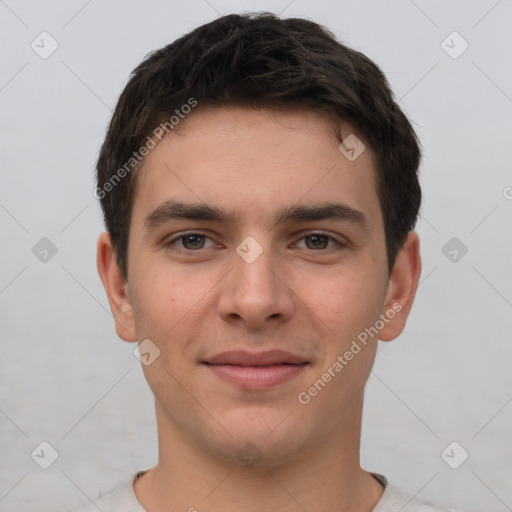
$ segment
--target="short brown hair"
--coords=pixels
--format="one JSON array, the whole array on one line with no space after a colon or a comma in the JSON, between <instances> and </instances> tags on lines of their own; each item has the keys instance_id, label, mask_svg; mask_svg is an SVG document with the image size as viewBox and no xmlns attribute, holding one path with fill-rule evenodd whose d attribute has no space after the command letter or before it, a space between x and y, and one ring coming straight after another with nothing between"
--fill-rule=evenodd
<instances>
[{"instance_id":1,"label":"short brown hair","mask_svg":"<svg viewBox=\"0 0 512 512\"><path fill-rule=\"evenodd\" d=\"M98 158L96 196L100 199L106 227L110 234L118 264L126 280L128 275L127 249L131 215L137 176L136 169L141 158L137 151L151 140L156 128L174 115L180 107L190 103L191 97L198 105L239 105L285 109L307 109L332 115L354 126L370 146L375 157L378 192L384 223L389 272L410 230L415 226L421 200L418 172L421 156L419 142L410 123L395 101L385 76L375 63L364 55L338 42L329 30L313 22L298 18L282 19L271 13L229 14L199 27L168 45L149 54L133 72L118 101Z\"/></svg>"}]
</instances>

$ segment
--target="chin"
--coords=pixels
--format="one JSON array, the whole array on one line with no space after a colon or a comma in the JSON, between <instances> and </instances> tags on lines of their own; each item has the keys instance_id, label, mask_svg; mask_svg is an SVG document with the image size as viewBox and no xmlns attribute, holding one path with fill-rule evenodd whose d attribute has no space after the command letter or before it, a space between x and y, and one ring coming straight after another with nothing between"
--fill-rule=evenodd
<instances>
[{"instance_id":1,"label":"chin","mask_svg":"<svg viewBox=\"0 0 512 512\"><path fill-rule=\"evenodd\" d=\"M222 438L213 443L209 440L210 449L220 458L248 467L273 467L288 463L300 455L301 451L307 450L309 446L307 431L307 426L302 423L299 429L292 410L272 410L256 407L251 410L235 411L226 419L222 422L229 434L223 432ZM291 421L287 422L287 415Z\"/></svg>"},{"instance_id":2,"label":"chin","mask_svg":"<svg viewBox=\"0 0 512 512\"><path fill-rule=\"evenodd\" d=\"M251 468L270 468L280 466L291 462L298 457L301 451L301 443L294 442L289 439L282 439L271 441L268 439L262 439L251 441L244 437L234 437L225 444L226 445L211 447L215 456L228 462L237 464L242 467Z\"/></svg>"}]
</instances>

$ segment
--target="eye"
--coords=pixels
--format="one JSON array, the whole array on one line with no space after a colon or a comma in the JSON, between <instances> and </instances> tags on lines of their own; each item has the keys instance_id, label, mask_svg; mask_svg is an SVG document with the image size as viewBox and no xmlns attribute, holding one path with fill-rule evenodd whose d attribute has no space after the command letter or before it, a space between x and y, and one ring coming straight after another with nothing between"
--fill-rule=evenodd
<instances>
[{"instance_id":1,"label":"eye","mask_svg":"<svg viewBox=\"0 0 512 512\"><path fill-rule=\"evenodd\" d=\"M170 240L164 243L164 248L185 252L196 252L202 249L212 248L217 246L211 238L203 234L195 232L182 233L174 237ZM308 234L302 237L296 246L318 252L322 252L330 249L343 248L346 244L329 235L318 232Z\"/></svg>"},{"instance_id":2,"label":"eye","mask_svg":"<svg viewBox=\"0 0 512 512\"><path fill-rule=\"evenodd\" d=\"M191 232L191 233L180 234L164 244L166 248L172 248L173 245L179 250L195 251L197 250L206 248L206 241L209 240L212 242L209 247L215 246L214 245L210 238L205 235L198 233ZM176 245L177 241L178 243L177 248Z\"/></svg>"},{"instance_id":3,"label":"eye","mask_svg":"<svg viewBox=\"0 0 512 512\"><path fill-rule=\"evenodd\" d=\"M300 240L306 240L305 247L309 249L316 251L320 250L329 249L334 246L343 247L344 244L336 240L332 237L328 235L321 233L313 233L305 236Z\"/></svg>"}]
</instances>

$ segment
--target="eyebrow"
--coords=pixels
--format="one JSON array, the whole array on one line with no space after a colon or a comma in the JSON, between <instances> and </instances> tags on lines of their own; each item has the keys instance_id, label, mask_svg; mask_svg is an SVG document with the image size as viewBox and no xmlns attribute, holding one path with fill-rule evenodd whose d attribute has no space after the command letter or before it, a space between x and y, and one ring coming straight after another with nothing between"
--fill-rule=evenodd
<instances>
[{"instance_id":1,"label":"eyebrow","mask_svg":"<svg viewBox=\"0 0 512 512\"><path fill-rule=\"evenodd\" d=\"M370 230L370 222L364 213L345 204L329 202L315 205L294 205L283 208L275 212L274 217L275 225L284 224L288 222L307 222L323 220L329 220L358 225L365 230ZM145 218L144 225L147 230L152 230L169 221L179 219L216 222L216 223L233 224L239 219L239 215L232 211L227 211L211 205L186 203L167 199Z\"/></svg>"}]
</instances>

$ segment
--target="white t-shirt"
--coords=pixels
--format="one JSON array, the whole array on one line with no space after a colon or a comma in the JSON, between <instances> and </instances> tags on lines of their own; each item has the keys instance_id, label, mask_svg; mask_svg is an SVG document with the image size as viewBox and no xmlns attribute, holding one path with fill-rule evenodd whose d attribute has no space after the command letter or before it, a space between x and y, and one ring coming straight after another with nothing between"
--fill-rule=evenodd
<instances>
[{"instance_id":1,"label":"white t-shirt","mask_svg":"<svg viewBox=\"0 0 512 512\"><path fill-rule=\"evenodd\" d=\"M388 482L385 476L375 473L370 473L382 483L385 489L381 498L372 512L458 512L453 509L443 509L428 501L422 500L402 491L398 488ZM103 512L148 512L142 507L135 494L133 484L138 477L145 473L145 471L140 471L119 486L112 492L100 498L95 502L72 510L67 512L98 512L98 508Z\"/></svg>"}]
</instances>

